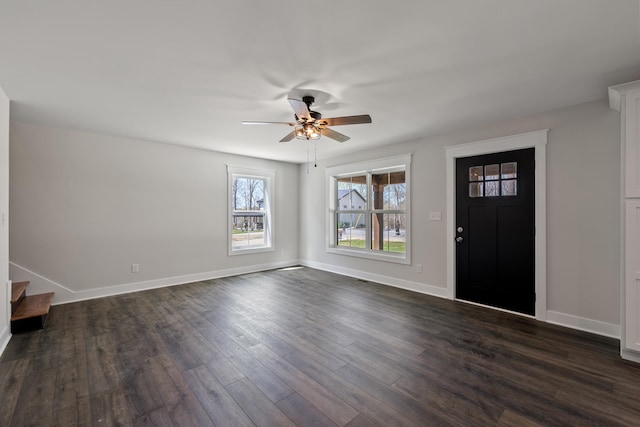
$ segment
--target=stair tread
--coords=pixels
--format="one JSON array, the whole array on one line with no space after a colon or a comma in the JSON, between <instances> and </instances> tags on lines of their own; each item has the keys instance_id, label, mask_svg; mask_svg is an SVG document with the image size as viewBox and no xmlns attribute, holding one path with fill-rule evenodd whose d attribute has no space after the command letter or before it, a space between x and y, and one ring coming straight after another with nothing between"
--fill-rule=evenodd
<instances>
[{"instance_id":1,"label":"stair tread","mask_svg":"<svg viewBox=\"0 0 640 427\"><path fill-rule=\"evenodd\" d=\"M40 316L47 315L53 300L54 292L42 294L30 295L25 297L14 314L10 317L12 321L20 320Z\"/></svg>"},{"instance_id":2,"label":"stair tread","mask_svg":"<svg viewBox=\"0 0 640 427\"><path fill-rule=\"evenodd\" d=\"M18 282L12 283L11 305L12 304L19 300L21 295L25 292L26 289L29 284L29 281L21 281L23 282Z\"/></svg>"}]
</instances>

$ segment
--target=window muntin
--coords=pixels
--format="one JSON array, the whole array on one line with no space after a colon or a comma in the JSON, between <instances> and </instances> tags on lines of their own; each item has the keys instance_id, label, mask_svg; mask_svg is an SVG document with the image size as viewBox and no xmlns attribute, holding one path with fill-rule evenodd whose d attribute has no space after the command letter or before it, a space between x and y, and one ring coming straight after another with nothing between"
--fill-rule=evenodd
<instances>
[{"instance_id":1,"label":"window muntin","mask_svg":"<svg viewBox=\"0 0 640 427\"><path fill-rule=\"evenodd\" d=\"M518 194L517 189L517 162L507 162L507 163L483 165L473 166L469 168L469 182L468 186L469 190L469 197L473 198L492 197L502 197L515 196Z\"/></svg>"},{"instance_id":2,"label":"window muntin","mask_svg":"<svg viewBox=\"0 0 640 427\"><path fill-rule=\"evenodd\" d=\"M273 232L272 217L272 181L274 173L270 171L261 171L238 168L228 167L229 191L229 240L228 249L229 255L243 254L268 250L273 250L272 238Z\"/></svg>"},{"instance_id":3,"label":"window muntin","mask_svg":"<svg viewBox=\"0 0 640 427\"><path fill-rule=\"evenodd\" d=\"M330 243L327 251L357 256L404 263L409 263L409 176L410 156L402 156L398 158L380 160L372 162L383 167L369 169L363 172L339 173L348 169L349 165L328 169L327 173L330 178L331 194L329 202L330 208ZM355 170L364 164L352 165ZM386 162L390 165L384 168Z\"/></svg>"}]
</instances>

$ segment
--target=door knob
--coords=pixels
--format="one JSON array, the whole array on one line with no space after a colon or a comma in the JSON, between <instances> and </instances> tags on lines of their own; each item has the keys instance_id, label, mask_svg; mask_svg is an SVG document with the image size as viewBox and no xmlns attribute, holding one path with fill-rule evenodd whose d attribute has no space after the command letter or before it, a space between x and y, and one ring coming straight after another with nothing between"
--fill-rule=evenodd
<instances>
[{"instance_id":1,"label":"door knob","mask_svg":"<svg viewBox=\"0 0 640 427\"><path fill-rule=\"evenodd\" d=\"M455 240L459 243L463 241L463 238L461 236L457 236Z\"/></svg>"}]
</instances>

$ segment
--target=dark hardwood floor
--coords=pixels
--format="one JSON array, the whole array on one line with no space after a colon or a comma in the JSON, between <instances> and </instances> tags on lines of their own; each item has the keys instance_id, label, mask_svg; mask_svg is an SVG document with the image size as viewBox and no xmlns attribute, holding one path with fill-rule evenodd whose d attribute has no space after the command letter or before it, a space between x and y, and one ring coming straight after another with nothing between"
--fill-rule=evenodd
<instances>
[{"instance_id":1,"label":"dark hardwood floor","mask_svg":"<svg viewBox=\"0 0 640 427\"><path fill-rule=\"evenodd\" d=\"M190 284L53 307L45 330L13 336L0 361L0 426L94 425L205 426L437 426L441 425L470 426L640 425L640 366L619 359L618 341L541 323L534 320L306 268L265 272Z\"/></svg>"}]
</instances>

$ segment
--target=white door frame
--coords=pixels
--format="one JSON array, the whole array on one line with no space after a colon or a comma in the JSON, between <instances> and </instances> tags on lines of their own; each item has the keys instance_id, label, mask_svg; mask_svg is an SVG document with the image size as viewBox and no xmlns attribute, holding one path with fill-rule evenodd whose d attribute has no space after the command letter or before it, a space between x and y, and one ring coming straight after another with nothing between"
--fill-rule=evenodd
<instances>
[{"instance_id":1,"label":"white door frame","mask_svg":"<svg viewBox=\"0 0 640 427\"><path fill-rule=\"evenodd\" d=\"M535 148L535 290L536 294L535 313L536 319L546 321L547 313L546 262L546 148L548 133L548 129L454 146L445 147L446 161L446 183L447 211L446 218L447 258L447 297L455 300L456 268L456 250L454 241L455 237L456 199L456 159L459 158L529 148Z\"/></svg>"}]
</instances>

